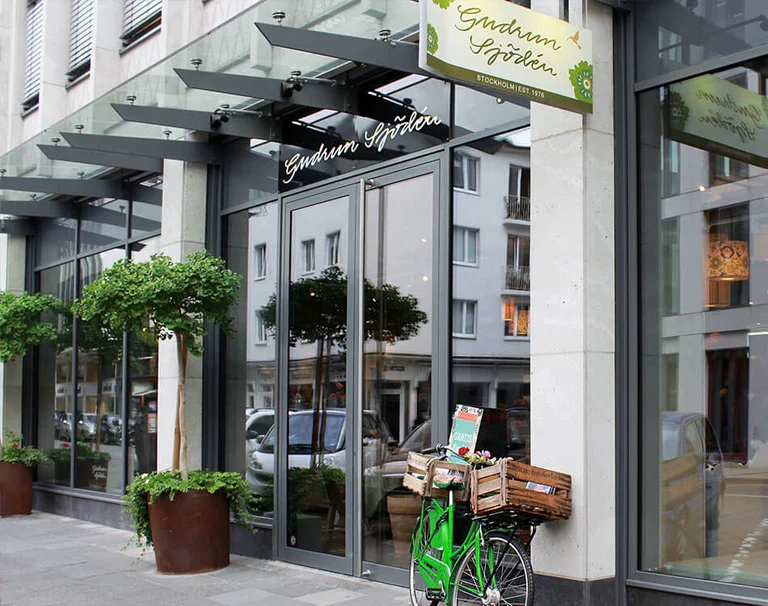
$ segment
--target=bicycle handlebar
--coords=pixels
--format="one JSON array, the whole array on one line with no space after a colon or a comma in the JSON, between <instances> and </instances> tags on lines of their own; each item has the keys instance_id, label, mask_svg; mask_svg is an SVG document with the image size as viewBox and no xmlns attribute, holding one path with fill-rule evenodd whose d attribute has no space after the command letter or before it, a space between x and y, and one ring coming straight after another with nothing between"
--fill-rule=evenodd
<instances>
[{"instance_id":1,"label":"bicycle handlebar","mask_svg":"<svg viewBox=\"0 0 768 606\"><path fill-rule=\"evenodd\" d=\"M449 452L459 457L463 458L460 454L449 447L438 443L433 447L422 450L422 454L437 454L441 457L446 457Z\"/></svg>"}]
</instances>

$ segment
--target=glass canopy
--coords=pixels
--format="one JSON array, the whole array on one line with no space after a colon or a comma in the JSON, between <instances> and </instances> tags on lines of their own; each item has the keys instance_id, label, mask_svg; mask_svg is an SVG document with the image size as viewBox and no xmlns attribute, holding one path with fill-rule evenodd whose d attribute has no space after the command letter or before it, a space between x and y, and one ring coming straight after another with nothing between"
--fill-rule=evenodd
<instances>
[{"instance_id":1,"label":"glass canopy","mask_svg":"<svg viewBox=\"0 0 768 606\"><path fill-rule=\"evenodd\" d=\"M320 76L345 64L338 59L270 46L253 22L274 23L273 12L284 12L283 26L329 32L369 39L377 39L381 30L390 30L393 39L403 39L417 32L419 17L418 3L411 0L383 0L375 3L358 0L265 0L256 4L205 35L26 141L0 158L0 167L5 176L72 179L96 177L113 167L48 159L38 148L38 144L52 145L54 137L61 139L58 146L67 146L60 133L69 132L162 139L183 139L190 131L177 128L123 121L110 104L115 103L197 110L212 112L224 104L234 108L254 107L260 100L188 88L173 70L177 68L266 77L285 80L297 69L305 76ZM0 198L9 200L32 199L31 192L0 190Z\"/></svg>"}]
</instances>

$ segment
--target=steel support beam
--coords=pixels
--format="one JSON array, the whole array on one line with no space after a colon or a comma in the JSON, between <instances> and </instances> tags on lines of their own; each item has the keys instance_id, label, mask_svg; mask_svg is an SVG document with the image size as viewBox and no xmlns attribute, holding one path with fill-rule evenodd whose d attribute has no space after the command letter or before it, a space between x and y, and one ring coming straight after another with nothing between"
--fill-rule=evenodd
<instances>
[{"instance_id":1,"label":"steel support beam","mask_svg":"<svg viewBox=\"0 0 768 606\"><path fill-rule=\"evenodd\" d=\"M214 164L219 163L215 147L208 143L187 141L173 141L169 140L103 135L93 135L62 132L62 136L73 148L81 148L99 152L114 153L120 153L157 158L172 159L201 164Z\"/></svg>"},{"instance_id":2,"label":"steel support beam","mask_svg":"<svg viewBox=\"0 0 768 606\"><path fill-rule=\"evenodd\" d=\"M274 123L271 119L239 114L229 116L229 122L223 122L218 126L212 126L212 112L125 104L112 104L112 108L118 113L123 120L127 121L186 129L225 135L269 140L274 129Z\"/></svg>"},{"instance_id":3,"label":"steel support beam","mask_svg":"<svg viewBox=\"0 0 768 606\"><path fill-rule=\"evenodd\" d=\"M256 22L255 24L272 46L292 49L389 69L409 74L416 74L441 79L438 75L419 68L418 44L401 41L370 40L351 36L281 26ZM487 89L467 83L461 83L462 86L511 102L523 107L530 107L530 101L501 91Z\"/></svg>"},{"instance_id":4,"label":"steel support beam","mask_svg":"<svg viewBox=\"0 0 768 606\"><path fill-rule=\"evenodd\" d=\"M6 200L0 200L0 214L5 214L23 217L71 218L75 217L75 210L72 203L59 200L30 200L26 201Z\"/></svg>"},{"instance_id":5,"label":"steel support beam","mask_svg":"<svg viewBox=\"0 0 768 606\"><path fill-rule=\"evenodd\" d=\"M19 235L34 235L36 232L33 222L27 219L0 219L0 234Z\"/></svg>"},{"instance_id":6,"label":"steel support beam","mask_svg":"<svg viewBox=\"0 0 768 606\"><path fill-rule=\"evenodd\" d=\"M314 82L304 82L301 90L293 90L290 95L285 94L287 84L284 80L244 75L211 72L174 68L174 70L187 86L194 89L200 89L252 98L286 103L319 109L326 109L350 113L357 113L357 92L352 87Z\"/></svg>"},{"instance_id":7,"label":"steel support beam","mask_svg":"<svg viewBox=\"0 0 768 606\"><path fill-rule=\"evenodd\" d=\"M117 153L104 152L79 148L38 144L38 147L47 158L55 160L102 166L106 166L140 171L161 173L163 169L162 159Z\"/></svg>"},{"instance_id":8,"label":"steel support beam","mask_svg":"<svg viewBox=\"0 0 768 606\"><path fill-rule=\"evenodd\" d=\"M17 177L5 177L0 177L0 190L6 190L47 193L80 197L107 198L125 198L123 183L107 180L72 179Z\"/></svg>"}]
</instances>

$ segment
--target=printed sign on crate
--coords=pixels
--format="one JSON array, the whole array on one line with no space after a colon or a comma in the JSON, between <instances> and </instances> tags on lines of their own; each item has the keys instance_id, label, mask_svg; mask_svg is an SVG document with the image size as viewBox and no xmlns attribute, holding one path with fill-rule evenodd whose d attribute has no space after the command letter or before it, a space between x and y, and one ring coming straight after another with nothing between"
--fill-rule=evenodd
<instances>
[{"instance_id":1,"label":"printed sign on crate","mask_svg":"<svg viewBox=\"0 0 768 606\"><path fill-rule=\"evenodd\" d=\"M454 451L458 452L460 448L467 447L470 452L474 452L483 413L483 409L462 405L457 405L454 415L452 428L449 443L449 448ZM450 452L448 461L464 463L464 459Z\"/></svg>"}]
</instances>

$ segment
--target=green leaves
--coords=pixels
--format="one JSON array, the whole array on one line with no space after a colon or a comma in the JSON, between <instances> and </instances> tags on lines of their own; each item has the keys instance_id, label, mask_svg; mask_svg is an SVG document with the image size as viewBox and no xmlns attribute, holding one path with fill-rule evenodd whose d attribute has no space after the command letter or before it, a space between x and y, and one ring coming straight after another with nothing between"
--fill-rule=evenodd
<instances>
[{"instance_id":1,"label":"green leaves","mask_svg":"<svg viewBox=\"0 0 768 606\"><path fill-rule=\"evenodd\" d=\"M199 251L188 256L185 262L174 263L166 254L156 254L147 262L119 261L104 271L100 279L84 287L82 297L72 305L74 313L84 320L103 326L114 332L140 332L152 327L159 339L167 339L174 335L185 335L188 339L190 352L198 356L203 353L198 338L206 334L205 323L217 324L229 337L234 334L229 308L236 302L241 276L227 269L224 260L209 255L206 251Z\"/></svg>"},{"instance_id":2,"label":"green leaves","mask_svg":"<svg viewBox=\"0 0 768 606\"><path fill-rule=\"evenodd\" d=\"M58 299L49 295L22 293L18 294L4 290L0 295L0 362L7 362L24 355L29 346L36 345L45 340L53 340L56 336L56 328L53 323L40 320L41 315L53 309L59 305Z\"/></svg>"},{"instance_id":3,"label":"green leaves","mask_svg":"<svg viewBox=\"0 0 768 606\"><path fill-rule=\"evenodd\" d=\"M6 429L5 436L5 440L0 451L0 461L8 463L21 463L29 467L35 467L47 459L46 455L40 450L31 446L21 447L22 436Z\"/></svg>"}]
</instances>

